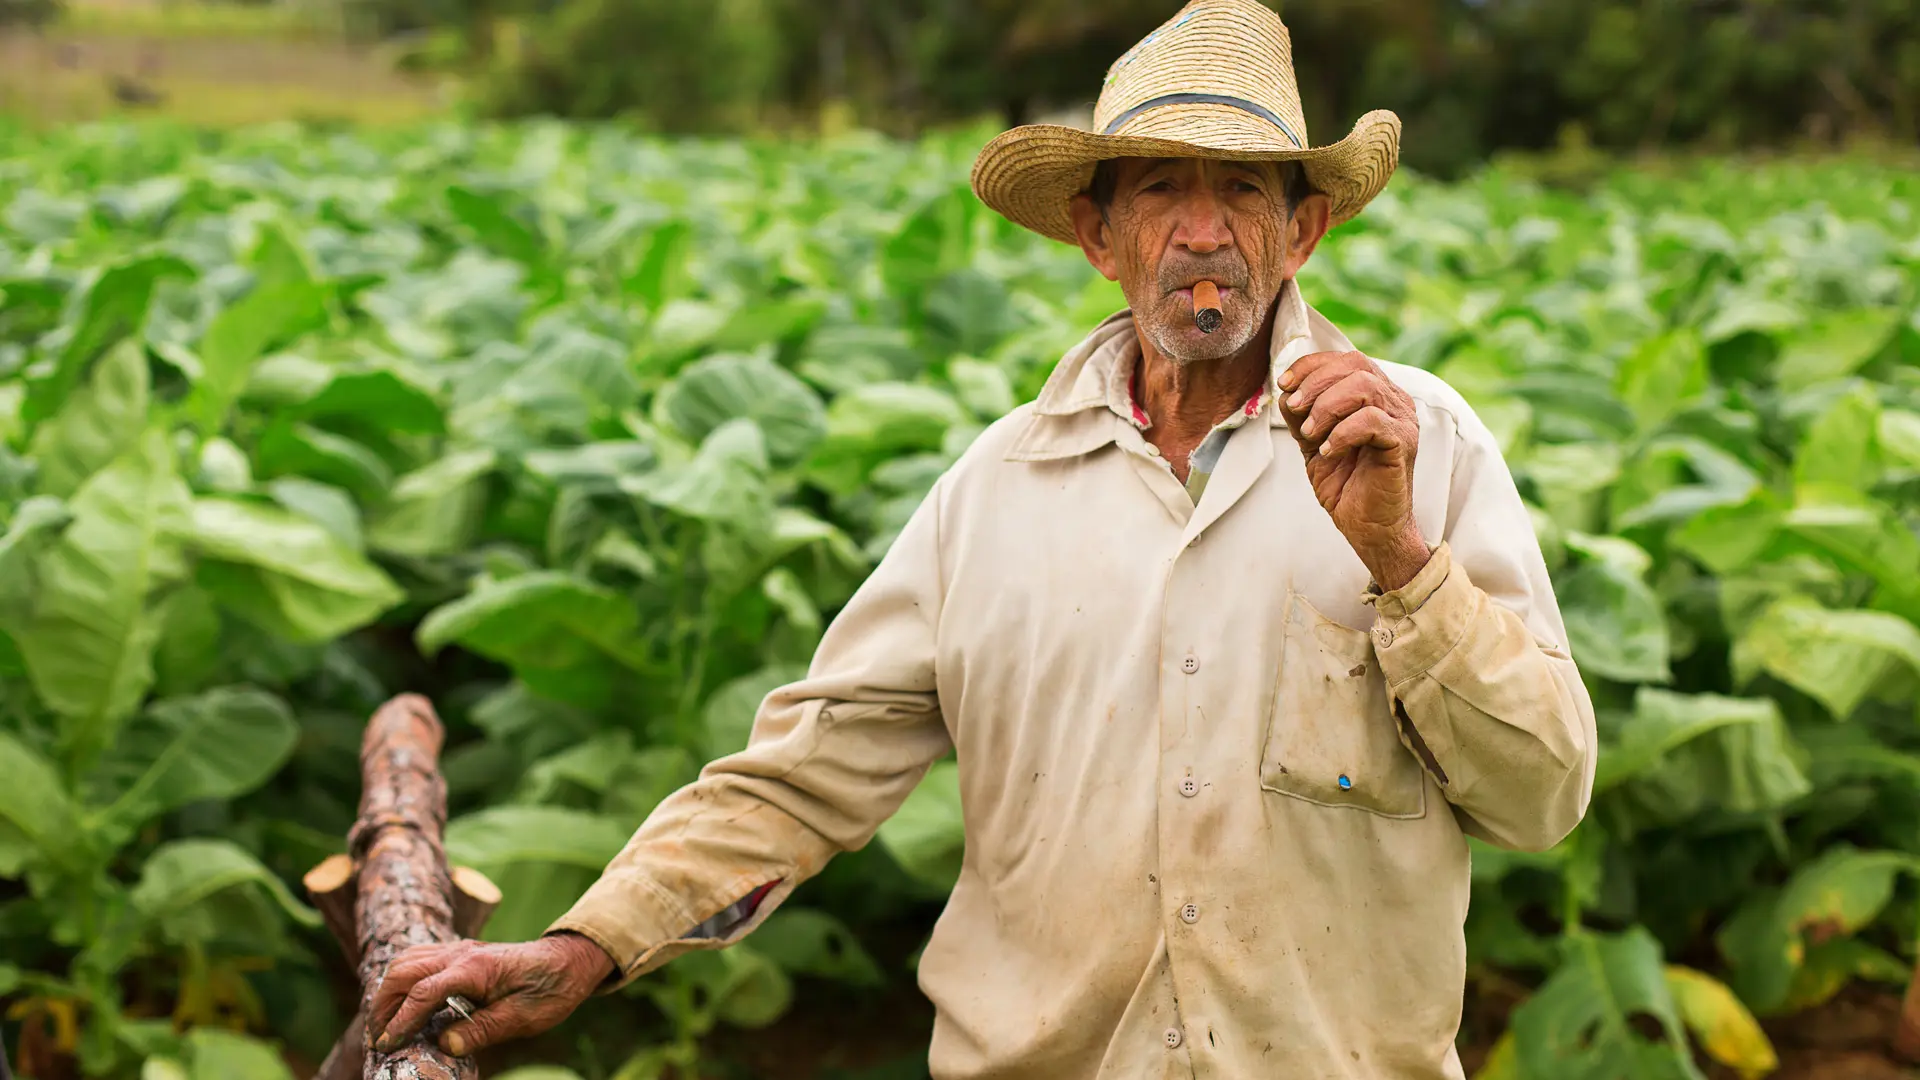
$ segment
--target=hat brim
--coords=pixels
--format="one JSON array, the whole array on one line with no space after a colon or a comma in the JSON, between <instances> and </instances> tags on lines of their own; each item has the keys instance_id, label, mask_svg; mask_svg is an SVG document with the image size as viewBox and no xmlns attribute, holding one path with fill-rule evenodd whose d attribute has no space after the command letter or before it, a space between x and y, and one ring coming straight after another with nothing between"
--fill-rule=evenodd
<instances>
[{"instance_id":1,"label":"hat brim","mask_svg":"<svg viewBox=\"0 0 1920 1080\"><path fill-rule=\"evenodd\" d=\"M1015 127L990 140L977 157L970 177L974 192L986 205L1018 224L1055 240L1076 244L1070 209L1072 197L1086 189L1098 161L1124 157L1193 157L1224 160L1301 161L1311 186L1330 197L1333 226L1351 219L1385 187L1397 165L1401 123L1392 111L1376 110L1361 116L1345 139L1327 145L1302 149L1286 143L1272 124L1230 106L1198 103L1166 106L1143 115L1130 134L1109 136L1062 125L1040 124Z\"/></svg>"}]
</instances>

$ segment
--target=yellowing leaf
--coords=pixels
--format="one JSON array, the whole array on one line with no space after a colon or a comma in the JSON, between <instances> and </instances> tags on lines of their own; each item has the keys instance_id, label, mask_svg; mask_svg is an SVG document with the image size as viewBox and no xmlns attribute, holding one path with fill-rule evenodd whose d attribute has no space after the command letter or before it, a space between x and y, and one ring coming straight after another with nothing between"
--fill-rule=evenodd
<instances>
[{"instance_id":1,"label":"yellowing leaf","mask_svg":"<svg viewBox=\"0 0 1920 1080\"><path fill-rule=\"evenodd\" d=\"M1681 965L1669 965L1664 969L1667 984L1683 1020L1709 1056L1737 1071L1744 1080L1757 1080L1775 1070L1779 1065L1777 1054L1752 1014L1727 986L1705 973Z\"/></svg>"}]
</instances>

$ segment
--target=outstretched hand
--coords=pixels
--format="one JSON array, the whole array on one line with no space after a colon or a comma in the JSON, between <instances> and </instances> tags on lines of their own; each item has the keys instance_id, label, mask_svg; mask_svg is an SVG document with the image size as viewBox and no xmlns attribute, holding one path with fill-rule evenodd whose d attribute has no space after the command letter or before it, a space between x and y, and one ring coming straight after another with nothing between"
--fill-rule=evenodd
<instances>
[{"instance_id":1,"label":"outstretched hand","mask_svg":"<svg viewBox=\"0 0 1920 1080\"><path fill-rule=\"evenodd\" d=\"M1304 456L1307 474L1317 499L1384 591L1407 585L1425 564L1430 554L1413 516L1412 481L1420 429L1413 399L1363 353L1319 352L1302 357L1282 374L1280 410Z\"/></svg>"},{"instance_id":2,"label":"outstretched hand","mask_svg":"<svg viewBox=\"0 0 1920 1080\"><path fill-rule=\"evenodd\" d=\"M507 1040L532 1036L559 1024L593 993L616 968L612 958L591 940L577 934L556 933L525 943L489 944L467 940L411 947L394 959L374 997L367 1022L369 1042L382 1052L390 1052L415 1036L452 995L460 995L476 1006L472 1017L447 1026L438 1039L441 1050L458 1057Z\"/></svg>"}]
</instances>

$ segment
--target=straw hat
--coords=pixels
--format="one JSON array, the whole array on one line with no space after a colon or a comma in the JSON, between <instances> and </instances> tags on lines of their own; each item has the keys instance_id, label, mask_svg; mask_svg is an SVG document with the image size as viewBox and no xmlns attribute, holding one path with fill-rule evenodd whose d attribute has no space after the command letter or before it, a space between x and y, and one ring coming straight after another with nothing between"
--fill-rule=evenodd
<instances>
[{"instance_id":1,"label":"straw hat","mask_svg":"<svg viewBox=\"0 0 1920 1080\"><path fill-rule=\"evenodd\" d=\"M1122 56L1109 69L1096 106L1092 131L1054 124L1023 125L1002 133L981 149L972 172L973 190L984 203L1016 223L1059 241L1076 243L1069 208L1071 198L1088 187L1097 161L1119 157L1195 157L1242 160L1299 160L1313 188L1330 196L1334 226L1351 219L1385 186L1397 163L1401 121L1393 112L1378 109L1362 116L1343 140L1319 148L1310 145L1292 65L1288 30L1275 12L1254 0L1193 0Z\"/></svg>"}]
</instances>

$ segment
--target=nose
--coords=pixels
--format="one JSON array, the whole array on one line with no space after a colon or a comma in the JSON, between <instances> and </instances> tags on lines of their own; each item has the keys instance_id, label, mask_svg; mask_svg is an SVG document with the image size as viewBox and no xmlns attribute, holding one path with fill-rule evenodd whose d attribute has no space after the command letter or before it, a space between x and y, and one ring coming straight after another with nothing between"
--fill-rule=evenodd
<instances>
[{"instance_id":1,"label":"nose","mask_svg":"<svg viewBox=\"0 0 1920 1080\"><path fill-rule=\"evenodd\" d=\"M1207 254L1232 245L1232 237L1227 225L1225 208L1221 200L1209 185L1201 184L1189 191L1176 210L1178 219L1171 242L1196 254Z\"/></svg>"}]
</instances>

